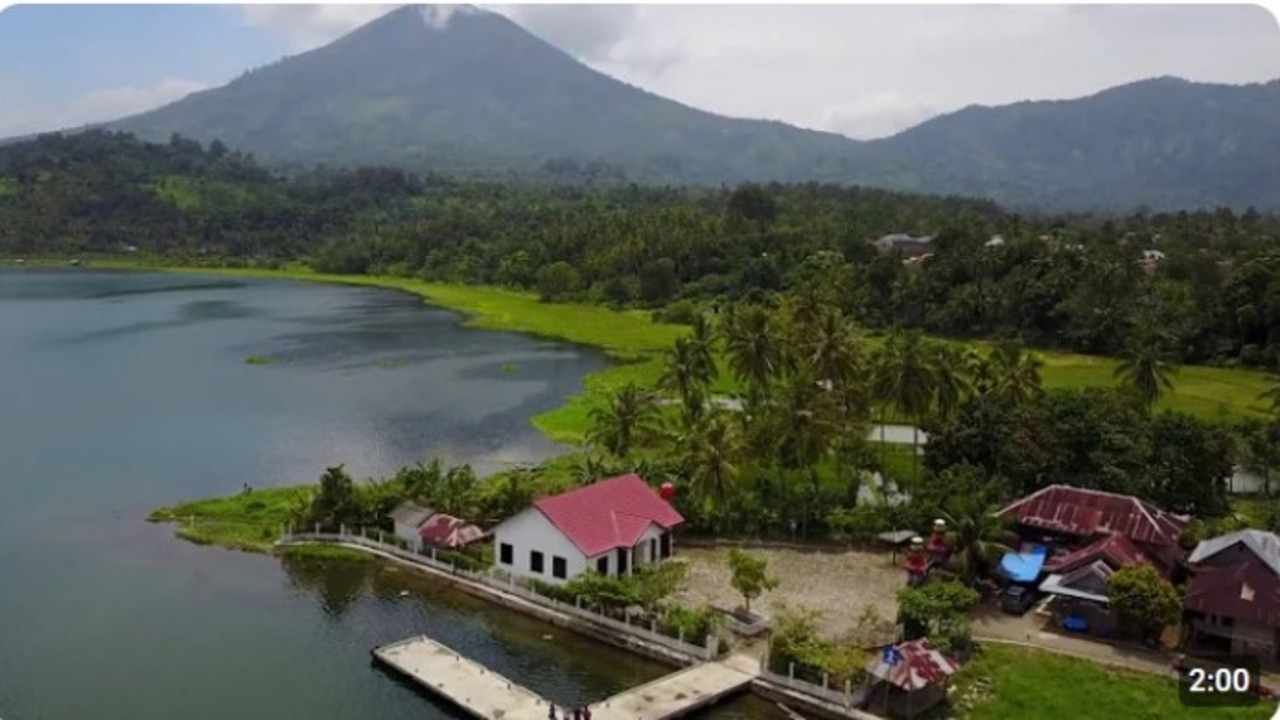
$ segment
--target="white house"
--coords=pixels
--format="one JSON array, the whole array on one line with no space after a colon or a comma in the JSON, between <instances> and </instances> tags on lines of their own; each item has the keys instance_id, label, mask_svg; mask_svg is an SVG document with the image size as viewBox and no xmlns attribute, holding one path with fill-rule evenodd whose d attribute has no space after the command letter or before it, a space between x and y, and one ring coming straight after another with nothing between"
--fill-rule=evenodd
<instances>
[{"instance_id":1,"label":"white house","mask_svg":"<svg viewBox=\"0 0 1280 720\"><path fill-rule=\"evenodd\" d=\"M672 530L684 521L682 516L637 475L629 474L608 479L558 495L539 499L530 507L493 528L495 567L516 576L557 584L563 583L590 569L606 575L629 574L633 569L670 557L673 551Z\"/></svg>"},{"instance_id":2,"label":"white house","mask_svg":"<svg viewBox=\"0 0 1280 720\"><path fill-rule=\"evenodd\" d=\"M394 534L402 540L410 544L410 547L418 547L419 540L419 529L434 513L433 509L425 508L411 501L404 501L389 514L394 526Z\"/></svg>"}]
</instances>

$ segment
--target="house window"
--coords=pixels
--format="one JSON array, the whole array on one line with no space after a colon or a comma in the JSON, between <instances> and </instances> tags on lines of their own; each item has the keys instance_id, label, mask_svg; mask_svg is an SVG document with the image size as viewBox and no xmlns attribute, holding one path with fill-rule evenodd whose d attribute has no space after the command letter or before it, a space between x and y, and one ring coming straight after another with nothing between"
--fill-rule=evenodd
<instances>
[{"instance_id":1,"label":"house window","mask_svg":"<svg viewBox=\"0 0 1280 720\"><path fill-rule=\"evenodd\" d=\"M564 557L553 556L552 561L552 574L554 578L561 579L565 579L567 575L567 563Z\"/></svg>"},{"instance_id":2,"label":"house window","mask_svg":"<svg viewBox=\"0 0 1280 720\"><path fill-rule=\"evenodd\" d=\"M542 574L544 571L544 557L542 552L534 550L530 552L530 568L531 572Z\"/></svg>"},{"instance_id":3,"label":"house window","mask_svg":"<svg viewBox=\"0 0 1280 720\"><path fill-rule=\"evenodd\" d=\"M500 563L507 565L513 564L513 546L508 543L501 543L499 547L499 553Z\"/></svg>"},{"instance_id":4,"label":"house window","mask_svg":"<svg viewBox=\"0 0 1280 720\"><path fill-rule=\"evenodd\" d=\"M596 567L597 572L601 575L608 575L608 556L606 555L601 557L597 560Z\"/></svg>"},{"instance_id":5,"label":"house window","mask_svg":"<svg viewBox=\"0 0 1280 720\"><path fill-rule=\"evenodd\" d=\"M629 550L626 548L618 548L616 552L617 554L617 574L620 576L626 575L628 567L628 554Z\"/></svg>"},{"instance_id":6,"label":"house window","mask_svg":"<svg viewBox=\"0 0 1280 720\"><path fill-rule=\"evenodd\" d=\"M668 532L661 535L660 544L660 556L665 559L670 556L671 552L670 533Z\"/></svg>"},{"instance_id":7,"label":"house window","mask_svg":"<svg viewBox=\"0 0 1280 720\"><path fill-rule=\"evenodd\" d=\"M658 560L657 540L652 538L649 541L648 560L652 562Z\"/></svg>"}]
</instances>

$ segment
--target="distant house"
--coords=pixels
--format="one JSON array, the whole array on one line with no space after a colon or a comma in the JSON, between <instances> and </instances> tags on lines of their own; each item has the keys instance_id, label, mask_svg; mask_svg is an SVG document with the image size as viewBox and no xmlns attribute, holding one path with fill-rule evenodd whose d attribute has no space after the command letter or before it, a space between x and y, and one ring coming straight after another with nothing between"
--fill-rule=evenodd
<instances>
[{"instance_id":1,"label":"distant house","mask_svg":"<svg viewBox=\"0 0 1280 720\"><path fill-rule=\"evenodd\" d=\"M529 508L506 520L493 529L496 567L516 576L560 584L590 569L605 575L624 575L641 566L662 561L671 556L673 549L672 531L684 521L683 517L638 475L628 474L597 482L562 494L539 499Z\"/></svg>"},{"instance_id":2,"label":"distant house","mask_svg":"<svg viewBox=\"0 0 1280 720\"><path fill-rule=\"evenodd\" d=\"M1194 649L1241 655L1255 655L1269 659L1280 659L1280 536L1259 530L1248 529L1205 540L1198 544L1188 559L1193 574L1185 595L1184 606L1188 646Z\"/></svg>"},{"instance_id":3,"label":"distant house","mask_svg":"<svg viewBox=\"0 0 1280 720\"><path fill-rule=\"evenodd\" d=\"M914 236L904 233L892 233L880 237L872 242L879 252L886 253L897 251L911 257L922 255L929 252L931 242L937 236Z\"/></svg>"},{"instance_id":4,"label":"distant house","mask_svg":"<svg viewBox=\"0 0 1280 720\"><path fill-rule=\"evenodd\" d=\"M435 513L432 509L423 507L411 501L404 501L389 514L393 522L395 536L416 548L419 539L418 531L422 524Z\"/></svg>"},{"instance_id":5,"label":"distant house","mask_svg":"<svg viewBox=\"0 0 1280 720\"><path fill-rule=\"evenodd\" d=\"M1006 244L1004 237L999 234L991 236L989 240L984 243L984 247L1000 247Z\"/></svg>"},{"instance_id":6,"label":"distant house","mask_svg":"<svg viewBox=\"0 0 1280 720\"><path fill-rule=\"evenodd\" d=\"M459 518L443 513L433 513L418 528L417 535L423 547L431 546L452 549L460 548L485 537L485 533L480 527Z\"/></svg>"},{"instance_id":7,"label":"distant house","mask_svg":"<svg viewBox=\"0 0 1280 720\"><path fill-rule=\"evenodd\" d=\"M1168 577L1180 566L1184 553L1178 541L1189 519L1166 512L1136 497L1054 484L1013 503L997 514L1016 523L1020 537L1049 546L1050 552L1043 565L1044 578L1037 583L1040 591L1055 596L1055 612L1095 634L1108 635L1117 628L1117 620L1110 611L1106 591L1107 581L1114 572L1134 565L1149 564Z\"/></svg>"}]
</instances>

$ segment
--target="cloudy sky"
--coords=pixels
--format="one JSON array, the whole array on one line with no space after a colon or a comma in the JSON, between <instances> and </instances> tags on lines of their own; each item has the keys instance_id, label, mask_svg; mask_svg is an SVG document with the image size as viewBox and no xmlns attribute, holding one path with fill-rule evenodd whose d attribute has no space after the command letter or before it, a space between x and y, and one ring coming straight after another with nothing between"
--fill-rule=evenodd
<instances>
[{"instance_id":1,"label":"cloudy sky","mask_svg":"<svg viewBox=\"0 0 1280 720\"><path fill-rule=\"evenodd\" d=\"M505 15L602 72L682 102L727 115L768 118L862 138L880 137L965 105L1076 97L1137 79L1171 74L1199 81L1242 83L1280 78L1280 23L1260 6L670 6L523 6L484 6ZM384 6L258 6L14 6L0 13L0 137L110 119L163 104L198 89L224 84L246 69L323 44L390 9Z\"/></svg>"}]
</instances>

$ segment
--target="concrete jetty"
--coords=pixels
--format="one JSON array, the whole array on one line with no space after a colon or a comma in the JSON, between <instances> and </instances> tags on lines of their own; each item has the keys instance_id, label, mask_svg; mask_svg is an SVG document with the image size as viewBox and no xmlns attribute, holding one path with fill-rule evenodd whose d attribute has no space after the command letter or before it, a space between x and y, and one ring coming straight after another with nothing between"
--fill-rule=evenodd
<instances>
[{"instance_id":1,"label":"concrete jetty","mask_svg":"<svg viewBox=\"0 0 1280 720\"><path fill-rule=\"evenodd\" d=\"M477 718L488 720L545 720L549 702L527 689L425 636L419 636L376 648L372 653L378 661L408 677L425 690L450 702ZM748 686L756 677L754 659L735 656L722 661L700 663L592 704L593 712L617 720L669 720L706 706Z\"/></svg>"},{"instance_id":2,"label":"concrete jetty","mask_svg":"<svg viewBox=\"0 0 1280 720\"><path fill-rule=\"evenodd\" d=\"M372 653L376 659L413 680L424 689L452 703L475 717L487 720L544 720L547 716L547 702L531 691L463 656L424 635L375 648Z\"/></svg>"}]
</instances>

